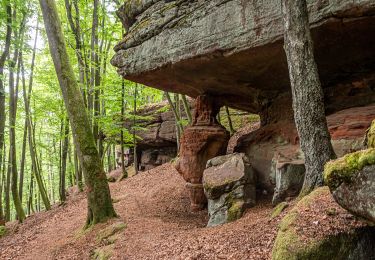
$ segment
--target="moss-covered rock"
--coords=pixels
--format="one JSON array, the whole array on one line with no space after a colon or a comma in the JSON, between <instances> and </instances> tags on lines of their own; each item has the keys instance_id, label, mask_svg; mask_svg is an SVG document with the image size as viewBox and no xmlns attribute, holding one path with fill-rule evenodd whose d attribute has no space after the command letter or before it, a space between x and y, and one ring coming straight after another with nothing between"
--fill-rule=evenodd
<instances>
[{"instance_id":1,"label":"moss-covered rock","mask_svg":"<svg viewBox=\"0 0 375 260\"><path fill-rule=\"evenodd\" d=\"M6 235L7 231L5 226L0 226L0 238Z\"/></svg>"},{"instance_id":2,"label":"moss-covered rock","mask_svg":"<svg viewBox=\"0 0 375 260\"><path fill-rule=\"evenodd\" d=\"M375 120L373 120L373 121L370 128L369 129L367 135L367 147L370 148L375 148Z\"/></svg>"},{"instance_id":3,"label":"moss-covered rock","mask_svg":"<svg viewBox=\"0 0 375 260\"><path fill-rule=\"evenodd\" d=\"M94 250L91 259L94 260L105 260L110 259L113 253L114 245L109 245L105 246L98 248Z\"/></svg>"},{"instance_id":4,"label":"moss-covered rock","mask_svg":"<svg viewBox=\"0 0 375 260\"><path fill-rule=\"evenodd\" d=\"M280 203L274 207L273 212L272 210L271 216L270 218L272 219L277 217L290 205L286 202L282 202Z\"/></svg>"},{"instance_id":5,"label":"moss-covered rock","mask_svg":"<svg viewBox=\"0 0 375 260\"><path fill-rule=\"evenodd\" d=\"M126 228L126 224L122 222L117 222L105 228L99 232L98 233L96 237L97 242L103 242L107 240L110 241L112 241L111 237L112 237L118 233ZM112 243L107 243L110 244Z\"/></svg>"},{"instance_id":6,"label":"moss-covered rock","mask_svg":"<svg viewBox=\"0 0 375 260\"><path fill-rule=\"evenodd\" d=\"M375 164L375 148L369 148L371 149L364 150L349 154L341 158L329 162L325 165L324 176L324 181L326 185L333 189L337 188L342 182L350 183L357 175L360 170L367 166Z\"/></svg>"},{"instance_id":7,"label":"moss-covered rock","mask_svg":"<svg viewBox=\"0 0 375 260\"><path fill-rule=\"evenodd\" d=\"M347 232L340 232L333 234L327 233L327 235L322 234L318 237L313 235L312 236L300 230L300 226L306 226L313 225L313 223L303 223L307 220L303 217L304 212L309 211L319 203L322 194L327 193L327 188L323 187L315 190L310 195L306 196L296 204L294 208L284 217L279 226L279 230L277 236L272 253L272 259L277 260L312 259L317 260L322 259L361 259L365 260L375 252L374 246L366 247L362 245L375 242L374 229L370 228L362 228L350 230ZM360 250L363 256L362 258L357 258Z\"/></svg>"}]
</instances>

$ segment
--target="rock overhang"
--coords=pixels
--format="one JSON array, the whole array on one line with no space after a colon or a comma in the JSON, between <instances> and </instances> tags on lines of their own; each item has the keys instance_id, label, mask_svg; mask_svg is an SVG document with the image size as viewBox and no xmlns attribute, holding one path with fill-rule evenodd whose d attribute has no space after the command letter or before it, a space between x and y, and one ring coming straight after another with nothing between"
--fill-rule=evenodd
<instances>
[{"instance_id":1,"label":"rock overhang","mask_svg":"<svg viewBox=\"0 0 375 260\"><path fill-rule=\"evenodd\" d=\"M290 90L287 65L283 47L283 25L279 1L262 0L258 1L228 0L212 0L208 1L190 0L167 1L163 0L134 0L125 2L124 6L118 12L128 31L123 40L115 47L116 53L112 60L112 64L117 67L119 72L124 78L157 88L189 95L195 97L204 93L213 94L221 104L259 114L282 95L290 95ZM327 109L328 114L348 107L364 105L375 102L375 8L375 2L371 0L359 0L355 2L347 0L324 0L320 1L308 1L311 27L315 50L315 55L322 84L325 90Z\"/></svg>"}]
</instances>

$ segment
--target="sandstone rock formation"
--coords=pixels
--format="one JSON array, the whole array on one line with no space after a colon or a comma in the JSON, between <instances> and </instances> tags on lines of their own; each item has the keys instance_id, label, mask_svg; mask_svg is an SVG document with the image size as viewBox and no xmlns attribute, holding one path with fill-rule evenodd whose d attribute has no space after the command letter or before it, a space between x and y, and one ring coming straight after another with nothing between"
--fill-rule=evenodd
<instances>
[{"instance_id":1,"label":"sandstone rock formation","mask_svg":"<svg viewBox=\"0 0 375 260\"><path fill-rule=\"evenodd\" d=\"M216 157L207 162L207 167L203 174L203 185L205 194L208 200L208 211L210 218L207 226L214 226L230 222L240 218L247 207L254 206L256 202L256 176L245 154L240 154L236 153L232 154Z\"/></svg>"},{"instance_id":2,"label":"sandstone rock formation","mask_svg":"<svg viewBox=\"0 0 375 260\"><path fill-rule=\"evenodd\" d=\"M285 117L292 118L290 91L287 65L283 48L283 27L280 3L276 1L210 0L205 1L191 0L132 0L126 1L118 13L127 31L123 40L115 47L116 53L111 63L119 68L119 73L126 78L156 88L185 94L194 97L206 92L214 96L224 104L261 115L263 124L278 120ZM310 20L315 49L315 56L324 89L327 113L331 113L349 107L364 105L375 102L374 87L375 34L374 1L370 0L326 0L320 1L308 0Z\"/></svg>"},{"instance_id":3,"label":"sandstone rock formation","mask_svg":"<svg viewBox=\"0 0 375 260\"><path fill-rule=\"evenodd\" d=\"M335 200L344 208L353 213L353 214L368 220L375 224L375 147L367 150L361 151L347 155L339 159L326 164L324 176L325 182L329 186Z\"/></svg>"},{"instance_id":4,"label":"sandstone rock formation","mask_svg":"<svg viewBox=\"0 0 375 260\"><path fill-rule=\"evenodd\" d=\"M225 105L258 114L261 121L260 129L238 139L238 144L234 151L243 152L249 157L251 164L257 174L259 188L263 189L270 193L274 193L276 169L271 167L272 161L280 153L286 164L302 160L297 132L294 124L288 71L283 44L283 27L280 3L276 1L210 0L205 1L195 0L131 0L125 2L118 13L127 31L123 39L115 48L116 53L111 63L118 68L118 72L125 78L164 90L186 94L193 98L206 93L215 98L216 106ZM324 0L320 1L308 0L309 16L314 44L314 53L325 97L325 107L330 131L336 153L340 156L363 148L363 135L375 116L375 39L375 3L371 0ZM286 183L284 179L288 174L280 174L281 183Z\"/></svg>"},{"instance_id":5,"label":"sandstone rock formation","mask_svg":"<svg viewBox=\"0 0 375 260\"><path fill-rule=\"evenodd\" d=\"M219 108L212 97L205 95L200 95L196 100L194 117L192 126L186 127L180 141L180 149L179 158L176 164L176 169L188 183L187 184L190 193L191 207L192 210L199 210L204 208L207 202L203 189L202 182L203 171L204 171L207 161L212 158L225 153L229 138L229 132L217 122L216 118Z\"/></svg>"},{"instance_id":6,"label":"sandstone rock formation","mask_svg":"<svg viewBox=\"0 0 375 260\"><path fill-rule=\"evenodd\" d=\"M273 163L271 173L276 175L270 178L274 177L275 188L272 201L272 205L276 205L288 198L294 197L298 195L302 187L305 175L305 168L303 160L299 160L291 161L286 158L282 158L281 159L279 155Z\"/></svg>"},{"instance_id":7,"label":"sandstone rock formation","mask_svg":"<svg viewBox=\"0 0 375 260\"><path fill-rule=\"evenodd\" d=\"M234 150L237 152L244 152L249 158L251 164L258 176L258 186L272 194L275 188L276 182L275 178L277 169L276 164L279 162L278 166L303 163L304 160L303 155L299 147L298 135L293 121L282 121L277 123L264 126L238 139L236 148ZM372 121L375 117L375 105L346 109L327 116L329 130L331 134L333 146L337 155L340 156L363 149L363 138ZM279 176L282 178L281 182L289 182L287 174Z\"/></svg>"},{"instance_id":8,"label":"sandstone rock formation","mask_svg":"<svg viewBox=\"0 0 375 260\"><path fill-rule=\"evenodd\" d=\"M136 135L140 138L137 141L138 168L142 171L148 170L167 162L176 157L177 153L177 146L175 120L172 111L171 111L167 102L160 102L162 103L155 104L142 108L137 111L137 116L136 125L143 130L136 131ZM133 119L131 117L125 121L125 127L129 129L133 128ZM132 159L133 151L130 151L130 159ZM132 164L133 160L130 161Z\"/></svg>"}]
</instances>

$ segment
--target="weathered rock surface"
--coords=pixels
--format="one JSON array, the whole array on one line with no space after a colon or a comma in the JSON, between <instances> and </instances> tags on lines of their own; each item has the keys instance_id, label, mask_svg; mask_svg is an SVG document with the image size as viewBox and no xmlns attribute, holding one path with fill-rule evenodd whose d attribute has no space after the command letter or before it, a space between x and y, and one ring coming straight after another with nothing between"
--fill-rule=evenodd
<instances>
[{"instance_id":1,"label":"weathered rock surface","mask_svg":"<svg viewBox=\"0 0 375 260\"><path fill-rule=\"evenodd\" d=\"M194 117L192 126L186 127L180 141L180 156L176 164L176 169L188 183L187 187L188 187L190 193L191 207L192 210L199 210L205 207L207 201L203 191L202 180L203 174L207 161L212 158L221 155L225 153L229 138L229 132L217 122L216 117L219 110L212 97L204 95L198 97L196 101Z\"/></svg>"},{"instance_id":2,"label":"weathered rock surface","mask_svg":"<svg viewBox=\"0 0 375 260\"><path fill-rule=\"evenodd\" d=\"M323 187L317 189L297 203L280 222L279 229L273 249L272 254L272 259L277 260L285 260L310 259L323 260L327 259L348 260L365 260L373 258L375 251L375 231L374 227L369 227L358 221L349 218L347 213L334 202L327 187Z\"/></svg>"},{"instance_id":3,"label":"weathered rock surface","mask_svg":"<svg viewBox=\"0 0 375 260\"><path fill-rule=\"evenodd\" d=\"M291 161L285 158L280 158L279 155L273 163L273 169L271 169L271 174L275 174L274 178L275 185L275 189L272 201L272 205L276 205L283 201L287 198L294 197L298 195L302 187L305 175L305 168L303 160L299 160Z\"/></svg>"},{"instance_id":4,"label":"weathered rock surface","mask_svg":"<svg viewBox=\"0 0 375 260\"><path fill-rule=\"evenodd\" d=\"M288 116L292 118L291 109L289 79L283 44L283 24L280 3L276 1L210 0L205 1L191 0L133 0L126 1L118 13L127 31L123 40L115 47L116 53L111 63L119 68L119 73L126 78L153 87L174 92L183 93L193 97L206 93L216 96L218 102L262 115L262 122L268 122L277 118L276 114L288 111ZM350 107L368 104L375 101L374 89L375 47L375 3L371 0L324 0L320 1L308 0L309 13L315 50L315 56L325 94L326 110L330 113Z\"/></svg>"},{"instance_id":5,"label":"weathered rock surface","mask_svg":"<svg viewBox=\"0 0 375 260\"><path fill-rule=\"evenodd\" d=\"M234 150L237 152L244 152L249 158L251 164L257 174L258 181L257 183L258 187L267 190L271 195L274 191L276 182L275 178L277 169L276 164L280 162L279 166L290 164L294 164L299 161L304 162L303 154L300 149L298 135L295 127L293 121L281 121L274 124L269 124L258 129L238 139L237 144ZM339 157L344 155L350 153L363 149L363 140L367 130L375 116L375 105L347 109L327 116L328 125L332 139L333 146L336 153ZM280 175L282 182L284 182L283 178L289 176L285 175Z\"/></svg>"},{"instance_id":6,"label":"weathered rock surface","mask_svg":"<svg viewBox=\"0 0 375 260\"><path fill-rule=\"evenodd\" d=\"M207 226L214 226L227 223L235 220L241 217L245 209L248 207L254 206L256 202L256 176L245 154L236 153L228 155L216 157L207 162L207 167L203 174L203 182L204 192L208 200L208 211L210 218Z\"/></svg>"},{"instance_id":7,"label":"weathered rock surface","mask_svg":"<svg viewBox=\"0 0 375 260\"><path fill-rule=\"evenodd\" d=\"M375 149L373 148L367 150L361 151L344 156L344 157L326 164L324 176L325 182L330 188L334 198L341 206L355 215L368 220L375 224Z\"/></svg>"},{"instance_id":8,"label":"weathered rock surface","mask_svg":"<svg viewBox=\"0 0 375 260\"><path fill-rule=\"evenodd\" d=\"M136 131L136 135L140 138L137 141L138 170L145 171L153 168L171 160L177 156L177 144L175 119L171 110L167 102L162 102L155 104L137 110L137 116L136 125L143 129ZM129 154L125 154L126 160L133 164L133 151L129 149ZM133 125L133 120L131 117L125 121L125 127L131 129ZM121 156L121 152L119 152L117 156ZM186 116L182 113L183 118ZM184 111L181 106L182 111Z\"/></svg>"}]
</instances>

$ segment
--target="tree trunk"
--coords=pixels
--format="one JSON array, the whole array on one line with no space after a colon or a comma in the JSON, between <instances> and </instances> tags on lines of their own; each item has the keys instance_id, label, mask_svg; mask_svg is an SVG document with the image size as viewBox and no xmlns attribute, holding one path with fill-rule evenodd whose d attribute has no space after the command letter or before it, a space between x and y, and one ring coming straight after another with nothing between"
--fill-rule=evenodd
<instances>
[{"instance_id":1,"label":"tree trunk","mask_svg":"<svg viewBox=\"0 0 375 260\"><path fill-rule=\"evenodd\" d=\"M180 142L180 136L183 130L179 122L180 122L180 117L176 106L174 105L169 93L168 92L164 92L169 104L174 115L176 128L176 136L177 146L177 150L179 150Z\"/></svg>"},{"instance_id":2,"label":"tree trunk","mask_svg":"<svg viewBox=\"0 0 375 260\"><path fill-rule=\"evenodd\" d=\"M128 176L128 174L126 170L124 156L124 136L123 125L121 125L120 138L121 138L120 142L121 150L121 159L122 175L121 179L129 177ZM124 120L125 108L125 80L122 80L122 86L121 105L121 122L125 121Z\"/></svg>"},{"instance_id":3,"label":"tree trunk","mask_svg":"<svg viewBox=\"0 0 375 260\"><path fill-rule=\"evenodd\" d=\"M40 0L50 51L63 95L71 126L75 143L77 147L78 155L84 172L87 191L88 205L88 211L86 223L86 227L96 223L101 222L116 216L112 203L110 192L106 177L100 157L96 148L94 136L90 128L90 123L85 108L82 96L69 60L61 27L61 23L58 15L56 6L54 0Z\"/></svg>"},{"instance_id":4,"label":"tree trunk","mask_svg":"<svg viewBox=\"0 0 375 260\"><path fill-rule=\"evenodd\" d=\"M135 130L136 119L137 103L137 90L138 86L136 82L134 92L133 117L133 150L134 164L135 174L138 174L138 163L137 148L137 144Z\"/></svg>"},{"instance_id":5,"label":"tree trunk","mask_svg":"<svg viewBox=\"0 0 375 260\"><path fill-rule=\"evenodd\" d=\"M301 148L305 156L305 160L306 172L304 184L300 195L303 196L309 193L316 187L323 185L323 171L325 163L331 159L335 158L335 154L333 149L325 115L324 100L324 96L319 79L318 72L313 53L313 44L310 32L307 6L306 1L282 0L282 9L285 28L284 41L284 47L287 58L292 91L293 103L294 117L297 129L299 135Z\"/></svg>"},{"instance_id":6,"label":"tree trunk","mask_svg":"<svg viewBox=\"0 0 375 260\"><path fill-rule=\"evenodd\" d=\"M17 98L18 93L15 90L14 77L14 73L19 54L20 48L22 48L22 42L21 38L23 38L23 31L24 23L22 20L19 32L15 36L16 41L14 55L13 59L9 63L9 140L11 159L10 163L11 169L11 188L14 205L17 215L18 219L21 224L26 217L19 197L18 182L17 157L16 159L16 130L15 132L16 120ZM21 44L17 44L20 40Z\"/></svg>"},{"instance_id":7,"label":"tree trunk","mask_svg":"<svg viewBox=\"0 0 375 260\"><path fill-rule=\"evenodd\" d=\"M33 77L35 62L36 51L36 47L39 30L39 25L37 21L37 25L35 35L34 44L31 63L29 83L28 89L26 92L26 87L23 83L23 92L25 111L27 123L28 133L28 139L29 149L32 165L33 172L39 188L39 191L42 192L41 196L46 209L47 211L51 208L47 193L45 187L44 187L37 160L37 156L35 146L35 137L32 120L30 113L30 99L32 91L33 81ZM24 66L22 58L21 60L22 64L21 65L22 78L25 78L24 71Z\"/></svg>"},{"instance_id":8,"label":"tree trunk","mask_svg":"<svg viewBox=\"0 0 375 260\"><path fill-rule=\"evenodd\" d=\"M233 127L233 126L229 110L227 106L225 106L225 109L228 120L229 127L230 131L230 135L233 135L235 131Z\"/></svg>"},{"instance_id":9,"label":"tree trunk","mask_svg":"<svg viewBox=\"0 0 375 260\"><path fill-rule=\"evenodd\" d=\"M66 177L67 157L69 142L69 120L66 116L63 129L64 129L63 136L63 138L61 156L61 165L60 184L60 201L63 202L66 200L66 191L65 193L66 185L65 181Z\"/></svg>"},{"instance_id":10,"label":"tree trunk","mask_svg":"<svg viewBox=\"0 0 375 260\"><path fill-rule=\"evenodd\" d=\"M0 226L3 225L5 225L5 221L3 205L3 190L6 182L5 169L5 153L2 159L2 162L1 162L3 166L0 172L1 176L2 176L1 181L0 199ZM5 143L2 148L5 152Z\"/></svg>"},{"instance_id":11,"label":"tree trunk","mask_svg":"<svg viewBox=\"0 0 375 260\"><path fill-rule=\"evenodd\" d=\"M5 150L1 150L3 149L4 139L4 134L6 117L5 110L5 97L4 80L3 82L4 76L4 68L5 62L9 54L10 44L11 44L12 26L12 12L10 0L6 0L5 2L6 10L6 24L7 24L6 28L5 43L3 52L0 57L0 165L1 163L1 158L3 157L3 153L5 153ZM1 166L5 168L5 165Z\"/></svg>"},{"instance_id":12,"label":"tree trunk","mask_svg":"<svg viewBox=\"0 0 375 260\"><path fill-rule=\"evenodd\" d=\"M181 95L181 97L184 107L186 114L189 124L190 126L192 122L192 116L190 106L187 100L185 95Z\"/></svg>"}]
</instances>

